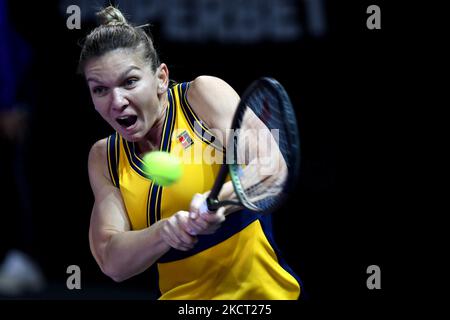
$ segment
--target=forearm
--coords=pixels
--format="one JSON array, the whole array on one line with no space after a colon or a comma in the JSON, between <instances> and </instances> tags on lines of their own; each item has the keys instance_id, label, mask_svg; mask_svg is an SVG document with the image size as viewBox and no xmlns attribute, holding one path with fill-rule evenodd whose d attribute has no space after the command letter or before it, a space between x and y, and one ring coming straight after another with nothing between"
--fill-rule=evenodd
<instances>
[{"instance_id":1,"label":"forearm","mask_svg":"<svg viewBox=\"0 0 450 320\"><path fill-rule=\"evenodd\" d=\"M160 229L164 219L148 228L136 231L129 231L117 233L111 236L105 248L103 256L103 263L102 270L109 276L116 281L122 281L132 277L144 271L152 265L163 255L170 249L170 246L163 241L160 235Z\"/></svg>"},{"instance_id":2,"label":"forearm","mask_svg":"<svg viewBox=\"0 0 450 320\"><path fill-rule=\"evenodd\" d=\"M242 187L245 191L248 200L253 203L257 203L272 193L278 193L282 191L283 183L287 174L287 169L286 164L282 156L277 154L271 162L261 162L261 158L254 158L244 168L239 179ZM223 185L218 197L219 201L229 200L236 201L238 200L232 181L230 180ZM243 209L243 205L227 205L225 208L225 215ZM250 191L248 195L246 191Z\"/></svg>"}]
</instances>

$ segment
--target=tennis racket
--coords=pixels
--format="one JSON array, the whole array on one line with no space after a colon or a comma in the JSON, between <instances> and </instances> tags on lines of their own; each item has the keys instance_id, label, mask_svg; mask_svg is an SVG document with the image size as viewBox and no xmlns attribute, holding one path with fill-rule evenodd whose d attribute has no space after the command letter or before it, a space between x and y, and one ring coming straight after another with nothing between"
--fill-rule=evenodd
<instances>
[{"instance_id":1,"label":"tennis racket","mask_svg":"<svg viewBox=\"0 0 450 320\"><path fill-rule=\"evenodd\" d=\"M233 119L224 154L224 160L212 189L206 200L207 209L211 212L216 211L219 207L229 205L239 205L256 212L269 213L277 209L285 200L294 187L298 176L300 160L300 142L296 118L289 96L281 84L273 78L264 77L253 82L242 95ZM226 179L229 173L236 198L219 201L218 196Z\"/></svg>"}]
</instances>

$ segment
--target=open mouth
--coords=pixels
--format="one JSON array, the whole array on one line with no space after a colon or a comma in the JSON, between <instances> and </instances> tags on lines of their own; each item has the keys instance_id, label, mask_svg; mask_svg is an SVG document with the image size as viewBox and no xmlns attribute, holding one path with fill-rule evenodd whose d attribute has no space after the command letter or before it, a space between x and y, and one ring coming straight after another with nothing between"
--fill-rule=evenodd
<instances>
[{"instance_id":1,"label":"open mouth","mask_svg":"<svg viewBox=\"0 0 450 320\"><path fill-rule=\"evenodd\" d=\"M116 119L119 124L120 125L124 128L126 128L130 127L135 124L137 120L137 116L133 115L132 116L128 116L122 117Z\"/></svg>"}]
</instances>

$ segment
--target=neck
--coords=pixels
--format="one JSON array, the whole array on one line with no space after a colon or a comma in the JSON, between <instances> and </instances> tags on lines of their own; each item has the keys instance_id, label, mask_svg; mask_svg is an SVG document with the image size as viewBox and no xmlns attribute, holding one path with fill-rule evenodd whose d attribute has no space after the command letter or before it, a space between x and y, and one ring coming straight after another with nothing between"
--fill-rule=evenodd
<instances>
[{"instance_id":1,"label":"neck","mask_svg":"<svg viewBox=\"0 0 450 320\"><path fill-rule=\"evenodd\" d=\"M139 155L142 155L148 152L152 151L159 150L161 142L162 132L166 113L168 105L168 98L166 93L163 98L161 104L161 111L154 124L147 134L145 138L141 141L137 142L137 146L139 151Z\"/></svg>"}]
</instances>

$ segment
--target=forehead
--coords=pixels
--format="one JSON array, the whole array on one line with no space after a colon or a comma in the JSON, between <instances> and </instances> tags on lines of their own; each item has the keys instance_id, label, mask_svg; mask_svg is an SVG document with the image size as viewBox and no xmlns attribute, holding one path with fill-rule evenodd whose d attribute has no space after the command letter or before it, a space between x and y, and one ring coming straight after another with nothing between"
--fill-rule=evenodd
<instances>
[{"instance_id":1,"label":"forehead","mask_svg":"<svg viewBox=\"0 0 450 320\"><path fill-rule=\"evenodd\" d=\"M136 50L124 49L115 49L104 54L98 57L94 57L88 60L85 66L84 71L86 78L90 78L95 77L106 81L115 79L121 75L132 67L136 67L144 71L150 70L151 69L149 65L143 61L140 54Z\"/></svg>"}]
</instances>

